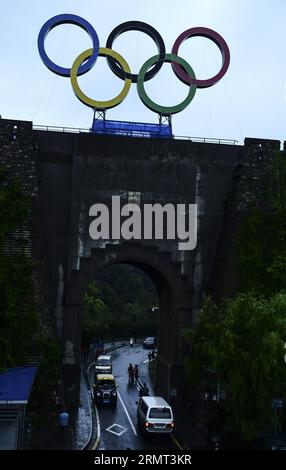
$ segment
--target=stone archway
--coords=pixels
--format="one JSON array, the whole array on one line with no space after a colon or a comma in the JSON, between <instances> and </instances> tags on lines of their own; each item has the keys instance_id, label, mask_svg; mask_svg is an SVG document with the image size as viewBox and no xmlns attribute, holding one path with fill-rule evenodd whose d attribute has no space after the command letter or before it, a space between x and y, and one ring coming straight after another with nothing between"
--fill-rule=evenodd
<instances>
[{"instance_id":1,"label":"stone archway","mask_svg":"<svg viewBox=\"0 0 286 470\"><path fill-rule=\"evenodd\" d=\"M187 284L187 280L181 274L181 264L173 261L171 253L159 251L157 247L134 242L121 244L111 243L102 248L93 248L89 257L81 258L79 270L73 270L67 283L64 310L64 354L63 358L65 382L68 389L69 401L77 402L75 384L79 375L81 347L81 324L83 308L83 299L89 283L102 271L110 265L124 263L133 265L143 270L153 281L158 291L160 306L160 312L158 338L158 352L156 378L156 392L170 400L178 398L182 389L183 367L183 346L180 337L181 329L191 325L191 294Z\"/></svg>"}]
</instances>

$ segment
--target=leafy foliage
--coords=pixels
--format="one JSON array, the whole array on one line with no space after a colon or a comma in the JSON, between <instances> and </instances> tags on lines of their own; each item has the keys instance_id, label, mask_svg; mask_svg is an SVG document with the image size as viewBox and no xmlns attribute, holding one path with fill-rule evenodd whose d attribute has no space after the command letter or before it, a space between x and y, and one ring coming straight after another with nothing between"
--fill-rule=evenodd
<instances>
[{"instance_id":1,"label":"leafy foliage","mask_svg":"<svg viewBox=\"0 0 286 470\"><path fill-rule=\"evenodd\" d=\"M266 193L266 200L267 210L263 211L254 207L241 228L237 241L237 249L240 272L241 288L242 291L254 290L258 293L269 295L275 292L278 292L286 287L286 157L285 153L278 153L274 161L272 173L270 176L270 181Z\"/></svg>"},{"instance_id":2,"label":"leafy foliage","mask_svg":"<svg viewBox=\"0 0 286 470\"><path fill-rule=\"evenodd\" d=\"M3 166L0 170L0 218L1 222L0 227L0 248L2 256L3 254L3 245L7 235L13 233L27 218L29 207L29 199L23 194L21 182L18 178L10 179L8 177L7 172Z\"/></svg>"},{"instance_id":3,"label":"leafy foliage","mask_svg":"<svg viewBox=\"0 0 286 470\"><path fill-rule=\"evenodd\" d=\"M29 203L27 198L23 194L20 181L15 179L9 181L5 173L2 168L0 175L0 287L0 327L1 331L0 340L0 368L21 364L23 360L29 353L31 341L37 328L38 321L33 302L33 283L32 276L33 262L22 254L18 254L13 256L7 256L4 251L5 240L27 219L29 210Z\"/></svg>"},{"instance_id":4,"label":"leafy foliage","mask_svg":"<svg viewBox=\"0 0 286 470\"><path fill-rule=\"evenodd\" d=\"M11 254L7 255L4 249L6 240L9 245L9 237L27 221L29 217L30 206L29 199L23 193L20 179L11 178L2 167L0 173L0 332L0 370L9 367L18 366L24 363L28 358L33 357L42 358L39 370L47 372L48 364L50 371L57 370L55 366L59 359L58 345L50 338L46 338L40 333L38 317L35 306L35 300L33 271L35 266L34 261L26 257L24 253Z\"/></svg>"},{"instance_id":5,"label":"leafy foliage","mask_svg":"<svg viewBox=\"0 0 286 470\"><path fill-rule=\"evenodd\" d=\"M86 345L95 339L102 339L121 338L131 336L142 336L156 334L157 317L151 311L151 307L158 304L157 293L152 283L146 275L140 270L129 265L121 265L111 266L103 272L100 278L90 284L87 292L85 296L85 314L83 326L83 341Z\"/></svg>"},{"instance_id":6,"label":"leafy foliage","mask_svg":"<svg viewBox=\"0 0 286 470\"><path fill-rule=\"evenodd\" d=\"M193 340L193 355L186 360L189 381L194 381L200 377L200 373L205 365L209 368L217 372L216 378L224 390L228 390L224 421L224 431L236 433L246 441L250 441L260 431L269 429L277 424L277 416L274 409L271 405L274 398L279 397L285 398L286 368L284 358L285 351L284 347L286 335L286 293L280 293L269 299L257 297L252 293L238 294L233 300L224 301L219 308L209 297L205 301L204 306L200 314L198 326L195 332L185 331L185 338Z\"/></svg>"},{"instance_id":7,"label":"leafy foliage","mask_svg":"<svg viewBox=\"0 0 286 470\"><path fill-rule=\"evenodd\" d=\"M231 300L222 300L219 306L210 298L205 299L195 329L183 331L184 339L192 346L192 355L185 359L186 376L190 389L201 386L207 370L212 373L212 381L220 384L227 393L227 399L220 408L222 429L227 433L233 433L244 441L249 441L259 432L270 430L278 425L278 412L271 406L274 398L285 398L286 366L284 361L286 333L286 160L286 154L279 152L274 160L272 170L269 175L269 183L265 190L263 211L257 207L252 207L238 234L236 244L240 274L240 292Z\"/></svg>"}]
</instances>

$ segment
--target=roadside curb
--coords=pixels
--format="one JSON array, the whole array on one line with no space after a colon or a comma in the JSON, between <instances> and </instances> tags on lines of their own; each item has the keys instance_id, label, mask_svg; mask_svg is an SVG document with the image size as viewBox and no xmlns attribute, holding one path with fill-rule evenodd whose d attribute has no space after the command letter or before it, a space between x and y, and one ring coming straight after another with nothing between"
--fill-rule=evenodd
<instances>
[{"instance_id":1,"label":"roadside curb","mask_svg":"<svg viewBox=\"0 0 286 470\"><path fill-rule=\"evenodd\" d=\"M90 369L95 363L95 361L90 361L83 369L83 374L85 378L88 387L89 393L88 399L91 400L90 406L91 416L91 430L89 439L86 443L80 450L85 450L89 448L92 450L96 450L100 440L101 431L100 430L100 423L98 411L97 407L93 399L93 389L92 385L90 381ZM172 435L171 437L176 445L180 450L187 448L182 446L180 437L175 432L175 436ZM112 347L103 350L105 351L101 354L107 354L112 352L123 347L127 347L127 344L120 344ZM143 384L142 380L138 377L137 383L141 389ZM93 424L92 410L94 411L96 424L94 427ZM93 443L90 442L93 441Z\"/></svg>"},{"instance_id":2,"label":"roadside curb","mask_svg":"<svg viewBox=\"0 0 286 470\"><path fill-rule=\"evenodd\" d=\"M86 390L88 404L89 404L90 427L90 431L88 440L86 442L80 449L81 450L86 450L90 443L92 437L93 427L92 412L90 400L90 395L93 396L91 388L90 390L90 385L88 377L88 372L87 372L92 363L88 365L90 366L84 367L83 367L82 371L82 375L84 378L88 387L88 390Z\"/></svg>"},{"instance_id":3,"label":"roadside curb","mask_svg":"<svg viewBox=\"0 0 286 470\"><path fill-rule=\"evenodd\" d=\"M91 404L93 407L95 414L96 424L96 428L93 427L92 406L90 407L91 429L89 439L85 444L80 450L86 450L90 444L92 439L92 435L94 434L94 443L90 450L96 450L100 439L100 423L98 411L97 407L93 399L93 392L92 385L89 379L89 371L90 367L95 363L92 360L89 364L84 367L83 374L85 378L89 391L90 396L88 397L89 401L91 395ZM124 346L126 346L123 344L116 346L112 346L111 348L107 348L103 353L109 353Z\"/></svg>"}]
</instances>

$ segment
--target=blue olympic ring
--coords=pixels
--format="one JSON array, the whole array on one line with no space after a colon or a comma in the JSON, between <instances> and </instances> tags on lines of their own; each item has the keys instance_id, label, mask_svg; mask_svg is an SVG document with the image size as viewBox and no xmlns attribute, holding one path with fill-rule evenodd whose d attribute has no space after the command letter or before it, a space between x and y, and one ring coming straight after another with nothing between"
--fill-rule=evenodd
<instances>
[{"instance_id":1,"label":"blue olympic ring","mask_svg":"<svg viewBox=\"0 0 286 470\"><path fill-rule=\"evenodd\" d=\"M85 63L80 66L78 71L78 75L82 75L89 71L96 61L98 56L99 48L99 39L97 34L95 30L90 23L83 18L76 15L68 14L60 14L48 20L42 27L39 34L38 39L38 49L43 62L51 71L61 76L69 77L72 69L59 66L52 61L48 56L45 50L45 40L49 32L54 28L59 25L64 24L73 24L78 26L85 30L89 35L92 40L93 44L93 51L89 59Z\"/></svg>"}]
</instances>

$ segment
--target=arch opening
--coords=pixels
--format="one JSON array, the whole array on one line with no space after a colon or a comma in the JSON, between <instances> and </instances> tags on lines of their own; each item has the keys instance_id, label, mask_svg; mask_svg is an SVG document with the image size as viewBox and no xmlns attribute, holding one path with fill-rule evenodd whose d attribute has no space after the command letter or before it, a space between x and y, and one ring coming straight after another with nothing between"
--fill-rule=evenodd
<instances>
[{"instance_id":1,"label":"arch opening","mask_svg":"<svg viewBox=\"0 0 286 470\"><path fill-rule=\"evenodd\" d=\"M156 249L134 244L116 245L109 246L104 249L96 249L91 251L91 256L87 258L81 258L79 269L72 271L67 288L65 300L65 318L64 341L74 346L74 361L66 362L64 353L63 364L71 364L80 368L81 358L82 322L84 315L84 297L91 282L101 276L103 272L109 269L116 269L116 265L125 265L142 270L152 281L158 294L158 302L159 309L157 333L157 343L158 347L155 380L156 393L168 399L172 396L177 397L182 374L183 363L182 354L182 343L180 339L180 330L186 326L190 316L187 311L186 306L189 302L189 294L186 289L186 283L182 277L179 264L174 264L170 253L160 252Z\"/></svg>"},{"instance_id":2,"label":"arch opening","mask_svg":"<svg viewBox=\"0 0 286 470\"><path fill-rule=\"evenodd\" d=\"M159 298L157 287L149 275L141 267L126 263L116 263L105 267L89 284L84 297L82 317L82 350L85 351L92 344L94 350L98 344L126 344L132 336L136 342L142 342L143 338L148 336L157 337Z\"/></svg>"}]
</instances>

